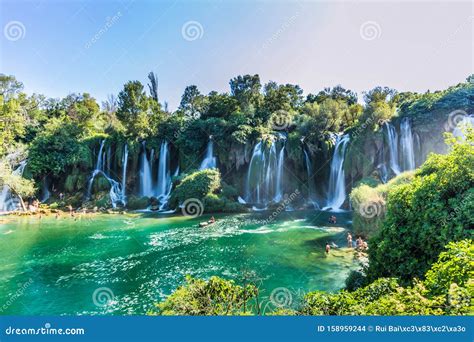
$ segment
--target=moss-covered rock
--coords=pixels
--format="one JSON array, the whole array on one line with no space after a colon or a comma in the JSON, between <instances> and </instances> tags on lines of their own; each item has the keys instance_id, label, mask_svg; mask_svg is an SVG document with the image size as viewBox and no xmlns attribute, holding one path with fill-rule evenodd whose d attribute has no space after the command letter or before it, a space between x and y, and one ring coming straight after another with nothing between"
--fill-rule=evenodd
<instances>
[{"instance_id":1,"label":"moss-covered rock","mask_svg":"<svg viewBox=\"0 0 474 342\"><path fill-rule=\"evenodd\" d=\"M134 196L130 196L127 200L127 207L128 209L133 210L144 209L148 207L150 203L150 201L149 197L143 196L145 197Z\"/></svg>"}]
</instances>

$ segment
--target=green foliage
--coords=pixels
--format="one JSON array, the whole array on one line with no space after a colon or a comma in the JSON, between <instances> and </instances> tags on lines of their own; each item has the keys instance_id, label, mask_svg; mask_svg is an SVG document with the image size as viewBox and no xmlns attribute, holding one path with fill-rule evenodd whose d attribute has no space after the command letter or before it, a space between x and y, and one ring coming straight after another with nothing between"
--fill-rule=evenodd
<instances>
[{"instance_id":1,"label":"green foliage","mask_svg":"<svg viewBox=\"0 0 474 342\"><path fill-rule=\"evenodd\" d=\"M0 188L3 188L3 186L8 186L12 192L18 196L22 197L31 196L34 194L35 190L33 181L24 178L20 175L13 174L10 164L5 160L0 160Z\"/></svg>"},{"instance_id":2,"label":"green foliage","mask_svg":"<svg viewBox=\"0 0 474 342\"><path fill-rule=\"evenodd\" d=\"M426 274L425 284L428 290L434 294L446 294L450 289L451 284L454 283L461 287L466 287L469 281L474 281L474 245L472 240L463 240L456 243L452 242L447 245L447 250L441 253L437 261Z\"/></svg>"},{"instance_id":3,"label":"green foliage","mask_svg":"<svg viewBox=\"0 0 474 342\"><path fill-rule=\"evenodd\" d=\"M186 276L186 285L180 287L173 292L164 302L157 304L158 312L150 312L150 314L167 315L249 315L252 311L252 306L251 301L255 299L258 294L258 290L255 286L250 284L243 286L236 285L232 280L225 280L218 277L212 277L207 281Z\"/></svg>"},{"instance_id":4,"label":"green foliage","mask_svg":"<svg viewBox=\"0 0 474 342\"><path fill-rule=\"evenodd\" d=\"M88 147L82 140L83 132L81 128L67 120L56 119L52 119L45 127L44 131L39 134L33 141L29 153L29 167L33 175L39 178L47 174L51 174L56 176L63 172L69 167L79 165L88 166L90 151Z\"/></svg>"},{"instance_id":5,"label":"green foliage","mask_svg":"<svg viewBox=\"0 0 474 342\"><path fill-rule=\"evenodd\" d=\"M387 198L390 190L395 188L400 184L409 183L413 178L413 172L405 172L395 177L385 184L380 184L374 187L374 183L373 178L368 178L361 180L360 184L351 191L350 196L351 203L354 210L353 215L353 227L356 235L361 235L365 237L370 237L379 231L381 225L385 217L386 205Z\"/></svg>"},{"instance_id":6,"label":"green foliage","mask_svg":"<svg viewBox=\"0 0 474 342\"><path fill-rule=\"evenodd\" d=\"M176 187L170 199L170 206L174 208L179 204L184 202L185 200L193 198L203 200L206 196L217 192L221 187L221 179L219 171L216 169L204 169L190 174L184 177Z\"/></svg>"},{"instance_id":7,"label":"green foliage","mask_svg":"<svg viewBox=\"0 0 474 342\"><path fill-rule=\"evenodd\" d=\"M393 276L398 277L405 281L409 281L413 277L422 277L446 244L470 236L474 221L472 214L474 210L474 152L473 137L472 132L467 137L466 141L458 141L448 140L452 151L446 155L431 155L422 167L418 170L410 183L398 185L389 192L386 218L381 227L378 234L371 240L369 246L378 246L369 250L370 264L367 275L372 279L385 276Z\"/></svg>"},{"instance_id":8,"label":"green foliage","mask_svg":"<svg viewBox=\"0 0 474 342\"><path fill-rule=\"evenodd\" d=\"M466 240L455 243L450 243L447 247L447 251L440 254L438 260L426 274L426 280L423 282L415 280L413 286L407 287L400 286L394 278L381 278L366 286L351 292L343 291L333 294L318 291L309 293L305 297L304 303L301 310L301 314L314 315L419 315L466 314L472 311L471 299L474 295L472 284L474 259L474 246L472 240Z\"/></svg>"}]
</instances>

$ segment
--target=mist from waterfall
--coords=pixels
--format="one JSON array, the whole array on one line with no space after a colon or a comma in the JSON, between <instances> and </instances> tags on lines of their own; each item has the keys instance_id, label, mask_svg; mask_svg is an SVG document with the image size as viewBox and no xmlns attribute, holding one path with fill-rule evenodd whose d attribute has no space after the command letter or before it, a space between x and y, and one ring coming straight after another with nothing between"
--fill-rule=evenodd
<instances>
[{"instance_id":1,"label":"mist from waterfall","mask_svg":"<svg viewBox=\"0 0 474 342\"><path fill-rule=\"evenodd\" d=\"M13 211L21 209L21 204L19 198L13 194L10 188L6 185L4 185L0 194L0 212L4 212ZM16 176L22 176L25 168L27 164L27 160L22 160L19 164L16 169L13 170L12 174Z\"/></svg>"},{"instance_id":2,"label":"mist from waterfall","mask_svg":"<svg viewBox=\"0 0 474 342\"><path fill-rule=\"evenodd\" d=\"M323 209L339 210L344 203L346 199L345 176L343 167L346 149L350 140L349 135L340 135L337 137L333 155L330 167L329 192L328 193L327 206Z\"/></svg>"},{"instance_id":3,"label":"mist from waterfall","mask_svg":"<svg viewBox=\"0 0 474 342\"><path fill-rule=\"evenodd\" d=\"M206 153L204 158L200 166L200 170L212 168L216 168L217 165L216 158L213 153L213 143L212 139L210 139L206 149Z\"/></svg>"},{"instance_id":4,"label":"mist from waterfall","mask_svg":"<svg viewBox=\"0 0 474 342\"><path fill-rule=\"evenodd\" d=\"M415 169L414 141L410 123L409 118L406 117L402 119L400 126L400 144L402 165L403 171L406 171Z\"/></svg>"}]
</instances>

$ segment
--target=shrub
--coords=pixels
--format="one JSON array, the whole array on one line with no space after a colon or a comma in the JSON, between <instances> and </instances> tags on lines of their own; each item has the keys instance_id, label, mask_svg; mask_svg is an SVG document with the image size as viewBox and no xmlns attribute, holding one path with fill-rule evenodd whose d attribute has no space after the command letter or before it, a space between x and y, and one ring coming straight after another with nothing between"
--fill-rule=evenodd
<instances>
[{"instance_id":1,"label":"shrub","mask_svg":"<svg viewBox=\"0 0 474 342\"><path fill-rule=\"evenodd\" d=\"M233 280L227 280L217 277L211 277L208 281L186 276L186 284L177 289L164 301L156 305L158 312L150 312L150 314L167 315L244 315L252 313L252 305L249 303L256 298L258 294L258 289L253 285L240 286L235 284Z\"/></svg>"},{"instance_id":2,"label":"shrub","mask_svg":"<svg viewBox=\"0 0 474 342\"><path fill-rule=\"evenodd\" d=\"M474 170L474 151L473 136L472 131L464 142L448 140L452 151L446 155L431 155L423 166L416 172L412 182L408 184L400 184L390 191L388 197L388 208L386 217L378 233L370 242L370 246L377 246L369 249L369 256L370 264L367 273L370 279L387 276L395 276L406 282L410 281L414 277L421 278L436 259L446 244L470 236L470 231L474 226Z\"/></svg>"},{"instance_id":3,"label":"shrub","mask_svg":"<svg viewBox=\"0 0 474 342\"><path fill-rule=\"evenodd\" d=\"M170 205L173 209L188 199L195 198L202 201L208 194L216 193L221 188L221 179L219 171L215 169L205 169L193 173L184 177L176 187L172 194L170 201Z\"/></svg>"}]
</instances>

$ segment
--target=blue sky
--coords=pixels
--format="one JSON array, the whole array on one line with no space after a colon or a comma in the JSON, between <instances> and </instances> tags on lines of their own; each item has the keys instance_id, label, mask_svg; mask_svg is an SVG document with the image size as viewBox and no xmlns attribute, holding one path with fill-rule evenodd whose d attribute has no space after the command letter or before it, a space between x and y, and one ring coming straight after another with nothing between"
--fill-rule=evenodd
<instances>
[{"instance_id":1,"label":"blue sky","mask_svg":"<svg viewBox=\"0 0 474 342\"><path fill-rule=\"evenodd\" d=\"M240 74L258 73L264 82L294 83L302 86L306 93L318 91L324 87L339 84L360 92L378 85L386 85L402 90L423 91L441 89L462 81L473 72L473 3L445 1L409 3L405 1L392 2L254 1L99 1L40 1L2 0L1 5L1 57L0 72L14 75L25 84L25 90L59 98L71 92L89 92L101 102L109 94L117 94L127 80L139 80L145 83L149 70L158 73L160 101L168 101L171 109L176 109L185 86L195 83L204 94L212 90L228 91L228 79ZM20 36L15 35L15 26L19 28ZM191 27L188 36L185 29Z\"/></svg>"}]
</instances>

